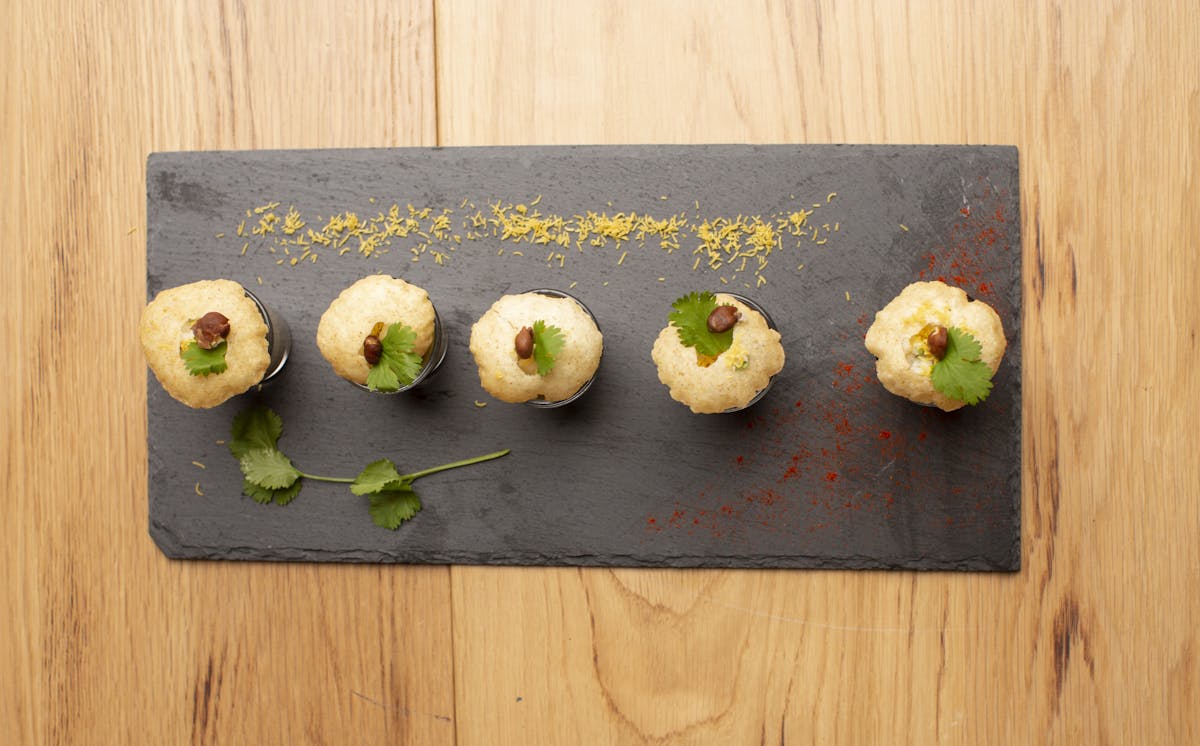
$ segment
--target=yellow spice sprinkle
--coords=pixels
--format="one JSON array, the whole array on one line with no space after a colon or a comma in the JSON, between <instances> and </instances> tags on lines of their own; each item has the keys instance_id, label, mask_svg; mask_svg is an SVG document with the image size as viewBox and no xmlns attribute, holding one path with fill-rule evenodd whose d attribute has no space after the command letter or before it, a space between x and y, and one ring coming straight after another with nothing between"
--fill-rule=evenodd
<instances>
[{"instance_id":1,"label":"yellow spice sprinkle","mask_svg":"<svg viewBox=\"0 0 1200 746\"><path fill-rule=\"evenodd\" d=\"M199 496L204 496L205 493L201 490L200 484L201 483L197 482L194 488L195 494Z\"/></svg>"},{"instance_id":2,"label":"yellow spice sprinkle","mask_svg":"<svg viewBox=\"0 0 1200 746\"><path fill-rule=\"evenodd\" d=\"M903 231L908 232L909 228L904 224L899 224L899 226Z\"/></svg>"},{"instance_id":3,"label":"yellow spice sprinkle","mask_svg":"<svg viewBox=\"0 0 1200 746\"><path fill-rule=\"evenodd\" d=\"M850 301L850 295L849 291L846 291L845 293L845 297L847 301Z\"/></svg>"},{"instance_id":4,"label":"yellow spice sprinkle","mask_svg":"<svg viewBox=\"0 0 1200 746\"><path fill-rule=\"evenodd\" d=\"M245 256L249 246L249 242L245 242L241 250L240 254L241 256Z\"/></svg>"},{"instance_id":5,"label":"yellow spice sprinkle","mask_svg":"<svg viewBox=\"0 0 1200 746\"><path fill-rule=\"evenodd\" d=\"M137 231L137 227L135 226L133 227L132 227L127 231L127 235L131 235L135 233Z\"/></svg>"},{"instance_id":6,"label":"yellow spice sprinkle","mask_svg":"<svg viewBox=\"0 0 1200 746\"><path fill-rule=\"evenodd\" d=\"M766 283L766 278L761 275L757 275L756 287L760 287Z\"/></svg>"},{"instance_id":7,"label":"yellow spice sprinkle","mask_svg":"<svg viewBox=\"0 0 1200 746\"><path fill-rule=\"evenodd\" d=\"M659 282L665 282L665 277L658 277L657 280Z\"/></svg>"},{"instance_id":8,"label":"yellow spice sprinkle","mask_svg":"<svg viewBox=\"0 0 1200 746\"><path fill-rule=\"evenodd\" d=\"M290 206L288 211L285 216L282 230L285 235L292 235L305 226L305 222L301 220L300 215L296 210L294 206Z\"/></svg>"},{"instance_id":9,"label":"yellow spice sprinkle","mask_svg":"<svg viewBox=\"0 0 1200 746\"><path fill-rule=\"evenodd\" d=\"M482 408L487 406L487 403L478 400L474 400L474 406L478 408Z\"/></svg>"},{"instance_id":10,"label":"yellow spice sprinkle","mask_svg":"<svg viewBox=\"0 0 1200 746\"><path fill-rule=\"evenodd\" d=\"M569 289L572 289L576 287L578 283L576 282L578 281L572 281L569 285Z\"/></svg>"},{"instance_id":11,"label":"yellow spice sprinkle","mask_svg":"<svg viewBox=\"0 0 1200 746\"><path fill-rule=\"evenodd\" d=\"M192 464L198 468L202 469L206 469L206 466L202 463L198 461L192 460Z\"/></svg>"},{"instance_id":12,"label":"yellow spice sprinkle","mask_svg":"<svg viewBox=\"0 0 1200 746\"><path fill-rule=\"evenodd\" d=\"M290 260L290 266L294 266L298 263L299 259L296 257L292 257Z\"/></svg>"},{"instance_id":13,"label":"yellow spice sprinkle","mask_svg":"<svg viewBox=\"0 0 1200 746\"><path fill-rule=\"evenodd\" d=\"M215 236L215 238L219 239L224 237L226 235L223 233L216 233Z\"/></svg>"},{"instance_id":14,"label":"yellow spice sprinkle","mask_svg":"<svg viewBox=\"0 0 1200 746\"><path fill-rule=\"evenodd\" d=\"M533 208L544 199L539 193L529 204L489 203L491 218L486 217L465 197L458 206L476 211L459 219L469 241L482 240L488 235L506 240L567 248L572 242L582 254L585 244L600 247L631 240L644 247L648 239L657 237L660 248L670 253L678 249L685 230L699 241L694 250L693 272L704 262L712 271L738 269L732 276L726 276L726 284L747 268L749 258L755 258L755 275L760 277L771 253L780 248L784 232L799 238L807 237L818 245L827 243L818 233L840 230L840 223L809 227L807 221L814 211L806 209L772 215L766 220L759 216L714 217L692 224L685 212L663 218L633 213L588 213L571 217L542 214ZM264 237L277 232L296 238L276 237L266 248L274 254L278 245L290 259L289 246L335 246L340 256L353 248L366 257L387 253L392 238L416 235L426 240L411 249L414 261L428 249L441 265L456 245L462 245L462 235L451 232L453 211L447 207L436 216L432 207L405 206L406 216L398 203L366 220L351 212L334 214L320 230L307 229L306 237L299 235L306 223L293 205L283 217L271 211L281 203L271 202L245 212L260 215L258 226L251 233ZM550 251L546 257L547 265L557 259L560 267L565 267L565 253ZM306 249L298 261L317 258ZM238 235L246 234L244 219L238 226ZM356 247L346 245L352 236L359 238ZM617 259L620 266L628 258L628 250ZM831 191L825 200L828 204L838 194ZM248 241L241 247L244 256L250 246ZM513 251L513 256L524 256L522 251ZM692 202L699 211L699 199Z\"/></svg>"},{"instance_id":15,"label":"yellow spice sprinkle","mask_svg":"<svg viewBox=\"0 0 1200 746\"><path fill-rule=\"evenodd\" d=\"M263 280L261 276L259 276L256 278L258 286L259 285L263 285Z\"/></svg>"},{"instance_id":16,"label":"yellow spice sprinkle","mask_svg":"<svg viewBox=\"0 0 1200 746\"><path fill-rule=\"evenodd\" d=\"M276 224L279 220L278 216L273 213L269 213L260 218L258 226L251 231L256 235L264 236L268 233L274 233Z\"/></svg>"}]
</instances>

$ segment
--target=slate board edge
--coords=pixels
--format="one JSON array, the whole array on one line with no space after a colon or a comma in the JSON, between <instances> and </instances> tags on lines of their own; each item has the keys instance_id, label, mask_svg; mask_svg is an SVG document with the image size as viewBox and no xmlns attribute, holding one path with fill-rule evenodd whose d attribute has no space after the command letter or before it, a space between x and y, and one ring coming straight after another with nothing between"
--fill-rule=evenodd
<instances>
[{"instance_id":1,"label":"slate board edge","mask_svg":"<svg viewBox=\"0 0 1200 746\"><path fill-rule=\"evenodd\" d=\"M602 557L593 554L571 555L555 555L526 553L500 554L481 554L477 552L410 553L353 552L303 548L217 547L190 546L177 543L168 529L151 521L149 534L166 557L179 560L211 560L262 561L322 564L333 563L416 564L429 565L562 567L685 568L758 569L965 571L980 572L1014 572L1020 569L971 558L956 560L921 560L919 564L899 559L892 561L870 557L854 557L755 555L718 556L700 555L607 554Z\"/></svg>"}]
</instances>

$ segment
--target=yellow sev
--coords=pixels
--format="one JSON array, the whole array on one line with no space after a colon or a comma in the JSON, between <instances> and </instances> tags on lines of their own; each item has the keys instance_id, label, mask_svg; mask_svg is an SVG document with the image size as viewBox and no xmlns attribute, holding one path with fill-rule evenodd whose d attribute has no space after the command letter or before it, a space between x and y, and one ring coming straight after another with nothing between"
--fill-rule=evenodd
<instances>
[{"instance_id":1,"label":"yellow sev","mask_svg":"<svg viewBox=\"0 0 1200 746\"><path fill-rule=\"evenodd\" d=\"M387 253L394 242L403 241L415 263L427 254L440 266L463 241L474 242L491 238L508 243L524 243L562 249L574 245L582 254L586 247L604 248L614 243L621 252L616 264L624 265L633 245L644 248L648 242L657 241L658 248L672 254L689 235L694 241L692 271L718 271L726 284L744 272L750 272L758 288L766 282L762 275L772 254L782 250L785 235L823 245L841 224L815 226L809 219L822 204L813 201L811 209L796 207L768 216L701 217L698 199L693 202L697 211L693 221L684 213L659 216L629 212L588 211L570 216L541 213L537 208L543 197L539 195L527 204L498 200L488 203L487 213L477 210L468 197L459 202L460 217L450 208L393 204L370 219L351 211L336 213L324 221L318 216L318 230L310 226L293 204L282 216L275 211L280 203L275 201L245 210L247 217L258 216L258 225L250 231L273 254L280 247L289 260L277 260L277 264L299 265L306 259L315 264L320 247L336 250L339 256L353 252L365 257L377 257ZM552 250L546 255L546 265L565 268L567 254ZM237 225L235 235L246 236L245 219ZM291 257L290 245L304 249L299 259ZM833 191L826 196L826 205L838 195ZM522 257L524 252L513 250L509 256ZM242 255L246 255L249 243L242 243Z\"/></svg>"}]
</instances>

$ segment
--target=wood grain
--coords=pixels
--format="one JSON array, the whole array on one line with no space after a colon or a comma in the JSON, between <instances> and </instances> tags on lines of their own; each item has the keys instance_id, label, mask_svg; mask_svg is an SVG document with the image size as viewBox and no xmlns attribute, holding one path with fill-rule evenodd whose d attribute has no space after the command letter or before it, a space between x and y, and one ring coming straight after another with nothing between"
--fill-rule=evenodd
<instances>
[{"instance_id":1,"label":"wood grain","mask_svg":"<svg viewBox=\"0 0 1200 746\"><path fill-rule=\"evenodd\" d=\"M1200 574L1200 470L1191 431L1199 385L1192 369L1199 315L1192 301L1200 281L1190 254L1200 222L1195 200L1200 150L1200 81L1192 52L1200 41L1197 10L1140 3L853 3L643 3L635 9L597 2L480 4L437 2L439 141L445 145L598 142L880 142L1015 143L1021 148L1026 259L1024 571L1017 577L875 574L626 571L538 572L453 568L458 742L769 743L1191 743L1197 738L1198 652L1195 587Z\"/></svg>"},{"instance_id":2,"label":"wood grain","mask_svg":"<svg viewBox=\"0 0 1200 746\"><path fill-rule=\"evenodd\" d=\"M1200 462L1192 435L1199 400L1195 244L1200 228L1200 10L1192 3L1061 0L1038 4L969 2L561 3L503 2L79 3L7 2L9 33L0 49L0 186L10 208L0 212L0 304L21 338L0 388L4 461L0 609L0 743L970 743L1195 743L1200 741L1200 634ZM1021 149L1026 260L1024 568L1016 577L866 573L602 571L169 563L146 536L144 367L132 336L106 328L132 329L144 299L144 156L154 149L447 144L722 141L1015 143Z\"/></svg>"},{"instance_id":3,"label":"wood grain","mask_svg":"<svg viewBox=\"0 0 1200 746\"><path fill-rule=\"evenodd\" d=\"M4 193L16 199L17 218L4 245L4 311L26 343L12 346L17 373L4 376L4 586L0 616L0 743L320 743L341 741L352 732L357 743L451 743L455 739L448 570L444 569L182 563L167 561L147 537L145 368L133 334L145 295L145 161L154 150L434 144L435 133L431 6L427 3L71 3L18 3L13 48L4 44Z\"/></svg>"}]
</instances>

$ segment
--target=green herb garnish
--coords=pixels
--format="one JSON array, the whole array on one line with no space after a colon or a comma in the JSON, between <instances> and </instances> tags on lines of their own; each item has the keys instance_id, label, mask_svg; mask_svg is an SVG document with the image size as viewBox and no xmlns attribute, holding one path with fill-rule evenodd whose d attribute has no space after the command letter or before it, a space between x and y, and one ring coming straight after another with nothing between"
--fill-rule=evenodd
<instances>
[{"instance_id":1,"label":"green herb garnish","mask_svg":"<svg viewBox=\"0 0 1200 746\"><path fill-rule=\"evenodd\" d=\"M353 495L368 496L370 503L368 511L376 525L393 530L414 516L423 506L412 485L417 479L443 471L499 458L509 453L508 449L473 458L454 462L407 474L399 474L395 464L386 459L372 462L355 478L329 477L302 472L276 446L282 431L282 419L270 409L260 406L245 410L234 419L228 448L237 460L244 476L243 493L261 504L272 503L286 506L300 493L303 479L348 484Z\"/></svg>"},{"instance_id":2,"label":"green herb garnish","mask_svg":"<svg viewBox=\"0 0 1200 746\"><path fill-rule=\"evenodd\" d=\"M227 344L224 340L210 349L204 349L194 341L187 341L181 348L180 355L191 376L205 376L222 373L227 369L226 356Z\"/></svg>"},{"instance_id":3,"label":"green herb garnish","mask_svg":"<svg viewBox=\"0 0 1200 746\"><path fill-rule=\"evenodd\" d=\"M412 473L400 475L394 463L385 458L371 463L353 480L349 490L357 495L368 495L371 503L369 511L376 525L395 530L403 521L410 519L422 506L419 498L411 486L415 480L435 473L490 460L508 454L507 450L450 463Z\"/></svg>"},{"instance_id":4,"label":"green herb garnish","mask_svg":"<svg viewBox=\"0 0 1200 746\"><path fill-rule=\"evenodd\" d=\"M559 327L545 324L544 320L536 320L532 327L532 331L534 343L533 354L539 376L546 376L554 367L557 355L560 354L565 345L565 336Z\"/></svg>"},{"instance_id":5,"label":"green herb garnish","mask_svg":"<svg viewBox=\"0 0 1200 746\"><path fill-rule=\"evenodd\" d=\"M718 333L710 331L707 324L708 318L718 305L714 294L708 291L701 293L693 292L676 300L672 305L673 311L669 316L670 323L676 327L680 341L684 346L694 348L699 354L714 358L728 350L732 343L733 334L732 329Z\"/></svg>"},{"instance_id":6,"label":"green herb garnish","mask_svg":"<svg viewBox=\"0 0 1200 746\"><path fill-rule=\"evenodd\" d=\"M932 383L937 390L947 397L973 405L985 400L992 389L992 370L981 358L981 345L972 335L956 327L948 327L946 351L942 359L935 363L932 370Z\"/></svg>"},{"instance_id":7,"label":"green herb garnish","mask_svg":"<svg viewBox=\"0 0 1200 746\"><path fill-rule=\"evenodd\" d=\"M399 323L394 323L387 327L386 333L380 338L382 352L378 363L372 366L367 379L367 386L371 391L390 392L398 391L401 386L409 386L420 372L423 364L422 356L413 351L416 338L416 332L406 325Z\"/></svg>"}]
</instances>

